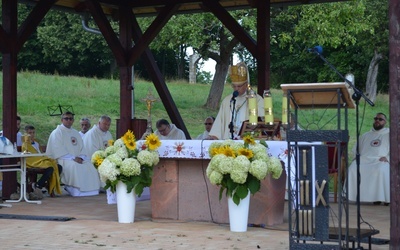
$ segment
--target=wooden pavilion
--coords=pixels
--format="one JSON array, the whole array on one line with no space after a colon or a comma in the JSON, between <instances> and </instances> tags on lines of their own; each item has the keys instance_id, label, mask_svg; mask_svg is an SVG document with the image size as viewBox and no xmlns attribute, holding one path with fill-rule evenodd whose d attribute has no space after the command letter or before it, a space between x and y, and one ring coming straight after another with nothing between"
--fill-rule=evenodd
<instances>
[{"instance_id":1,"label":"wooden pavilion","mask_svg":"<svg viewBox=\"0 0 400 250\"><path fill-rule=\"evenodd\" d=\"M263 90L269 88L270 65L269 46L270 7L330 2L339 0L198 0L57 0L2 0L2 24L0 28L0 48L2 52L3 78L3 129L5 134L10 135L10 140L15 142L16 128L15 124L17 113L17 54L49 10L53 8L80 14L89 13L94 19L110 48L118 64L120 75L120 117L117 131L125 131L131 128L132 124L132 65L141 57L152 78L155 87L172 122L184 131L188 139L189 134L169 91L161 73L148 46L167 22L174 15L183 13L212 12L248 50L257 61L258 69L258 84L258 93L262 94ZM391 169L392 173L391 186L391 214L393 223L391 225L391 246L400 248L400 227L399 214L400 194L395 192L400 184L399 144L400 110L399 96L400 76L399 72L400 55L395 52L400 50L400 32L397 28L400 23L400 0L390 0L389 14L390 22L390 96L392 105L390 110L391 122ZM253 39L228 12L228 10L252 8L257 9L257 39ZM18 3L28 4L33 7L31 12L18 28L17 15ZM137 17L150 15L156 16L152 24L143 32L138 25ZM8 197L16 188L16 182L9 181L3 188L3 198ZM118 37L111 27L108 17L119 21L119 34ZM15 180L15 173L4 173L4 180Z\"/></svg>"}]
</instances>

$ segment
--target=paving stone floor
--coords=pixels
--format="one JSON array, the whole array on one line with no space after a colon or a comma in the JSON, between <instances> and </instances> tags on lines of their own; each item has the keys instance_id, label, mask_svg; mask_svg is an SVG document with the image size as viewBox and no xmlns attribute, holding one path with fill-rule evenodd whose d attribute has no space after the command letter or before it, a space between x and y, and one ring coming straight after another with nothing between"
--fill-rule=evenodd
<instances>
[{"instance_id":1,"label":"paving stone floor","mask_svg":"<svg viewBox=\"0 0 400 250\"><path fill-rule=\"evenodd\" d=\"M0 214L30 215L74 217L75 219L63 222L57 221L6 219L0 219L0 249L7 249L157 249L289 249L289 241L287 217L287 211L283 224L267 228L249 227L247 232L241 233L230 232L229 225L206 222L184 221L164 220L151 218L151 206L150 201L137 201L135 220L134 224L121 224L117 222L117 210L116 205L107 205L105 193L98 196L74 198L66 195L54 198L46 197L41 204L29 204L25 202L13 203L11 208L6 207L0 208ZM388 206L367 204L361 204L361 214L363 219L381 232L375 238L389 239L390 235L389 227L390 217ZM351 204L349 213L350 217L350 226L357 226L356 205ZM389 249L389 244L384 245L372 245L372 249ZM360 244L364 249L368 249L368 244ZM367 229L368 225L363 223L362 227Z\"/></svg>"}]
</instances>

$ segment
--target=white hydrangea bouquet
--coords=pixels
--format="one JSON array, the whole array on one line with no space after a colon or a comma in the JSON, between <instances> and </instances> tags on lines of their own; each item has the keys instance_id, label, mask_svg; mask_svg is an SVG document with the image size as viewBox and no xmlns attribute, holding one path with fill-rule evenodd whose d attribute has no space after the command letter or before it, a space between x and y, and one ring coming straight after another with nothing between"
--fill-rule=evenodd
<instances>
[{"instance_id":1,"label":"white hydrangea bouquet","mask_svg":"<svg viewBox=\"0 0 400 250\"><path fill-rule=\"evenodd\" d=\"M206 173L211 183L220 186L219 200L221 199L224 190L226 190L226 195L231 197L236 205L250 193L254 194L259 191L261 186L260 181L264 179L270 173L273 179L279 179L283 170L280 159L274 157L270 157L267 152L268 147L265 141L261 140L260 143L256 143L254 139L250 134L243 137L243 142L228 140L221 142L213 142L209 148L209 153L211 160L207 168Z\"/></svg>"},{"instance_id":2,"label":"white hydrangea bouquet","mask_svg":"<svg viewBox=\"0 0 400 250\"><path fill-rule=\"evenodd\" d=\"M140 149L137 149L135 136L132 131L128 130L122 137L114 142L109 140L109 146L104 150L96 151L92 156L92 163L97 167L101 180L106 184L105 189L110 188L112 192L115 192L117 183L121 181L127 185L127 192L130 193L134 188L134 192L140 197L145 187L149 187L152 182L153 168L159 161L159 155L156 150L161 144L161 143L157 135L153 134L148 135L143 145Z\"/></svg>"}]
</instances>

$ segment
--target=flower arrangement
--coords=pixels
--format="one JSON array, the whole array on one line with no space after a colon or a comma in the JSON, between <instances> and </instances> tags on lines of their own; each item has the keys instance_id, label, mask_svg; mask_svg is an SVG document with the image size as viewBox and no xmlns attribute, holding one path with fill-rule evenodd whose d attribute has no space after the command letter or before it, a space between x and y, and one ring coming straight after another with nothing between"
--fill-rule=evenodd
<instances>
[{"instance_id":1,"label":"flower arrangement","mask_svg":"<svg viewBox=\"0 0 400 250\"><path fill-rule=\"evenodd\" d=\"M143 145L140 149L137 149L136 140L132 131L128 130L122 137L114 142L109 141L109 146L104 150L96 151L92 156L92 162L98 170L101 180L106 184L104 188L106 189L110 188L112 192L115 192L117 183L121 181L127 185L127 192L129 193L134 189L135 193L140 197L145 187L149 187L152 182L153 168L159 161L159 156L156 150L161 144L161 143L157 135L153 134L148 135Z\"/></svg>"},{"instance_id":2,"label":"flower arrangement","mask_svg":"<svg viewBox=\"0 0 400 250\"><path fill-rule=\"evenodd\" d=\"M226 190L226 195L231 197L236 205L250 193L254 194L259 191L261 186L260 181L264 179L270 173L274 179L278 179L281 175L283 169L280 161L277 157L269 157L266 148L268 148L267 144L262 140L258 144L250 134L243 137L243 143L238 141L228 140L221 142L213 142L209 148L209 152L211 160L207 168L206 173L211 183L220 186L219 199L221 199L224 190Z\"/></svg>"}]
</instances>

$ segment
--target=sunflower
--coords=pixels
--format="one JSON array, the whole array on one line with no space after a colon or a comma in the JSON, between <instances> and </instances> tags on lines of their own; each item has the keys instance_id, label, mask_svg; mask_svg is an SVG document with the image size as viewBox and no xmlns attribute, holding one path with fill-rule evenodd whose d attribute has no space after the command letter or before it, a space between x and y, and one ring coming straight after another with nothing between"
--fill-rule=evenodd
<instances>
[{"instance_id":1,"label":"sunflower","mask_svg":"<svg viewBox=\"0 0 400 250\"><path fill-rule=\"evenodd\" d=\"M253 158L254 155L252 150L246 148L242 148L238 150L238 155L242 155L247 157L247 159L249 159Z\"/></svg>"},{"instance_id":2,"label":"sunflower","mask_svg":"<svg viewBox=\"0 0 400 250\"><path fill-rule=\"evenodd\" d=\"M130 130L128 130L124 135L122 138L123 141L126 146L129 150L135 150L136 148L136 144L135 137L132 131Z\"/></svg>"},{"instance_id":3,"label":"sunflower","mask_svg":"<svg viewBox=\"0 0 400 250\"><path fill-rule=\"evenodd\" d=\"M221 153L229 157L236 157L235 151L230 147L229 146L225 146L221 148L222 153L221 151Z\"/></svg>"},{"instance_id":4,"label":"sunflower","mask_svg":"<svg viewBox=\"0 0 400 250\"><path fill-rule=\"evenodd\" d=\"M110 139L112 140L108 140L108 146L113 146L114 142L114 140Z\"/></svg>"},{"instance_id":5,"label":"sunflower","mask_svg":"<svg viewBox=\"0 0 400 250\"><path fill-rule=\"evenodd\" d=\"M125 144L128 150L136 150L136 142L133 140L125 142Z\"/></svg>"},{"instance_id":6,"label":"sunflower","mask_svg":"<svg viewBox=\"0 0 400 250\"><path fill-rule=\"evenodd\" d=\"M135 141L136 137L135 139L135 136L131 130L128 130L122 137L122 139L125 143L131 141Z\"/></svg>"},{"instance_id":7,"label":"sunflower","mask_svg":"<svg viewBox=\"0 0 400 250\"><path fill-rule=\"evenodd\" d=\"M255 145L255 141L254 137L250 134L246 134L243 138L244 144L247 145Z\"/></svg>"},{"instance_id":8,"label":"sunflower","mask_svg":"<svg viewBox=\"0 0 400 250\"><path fill-rule=\"evenodd\" d=\"M210 146L209 151L209 155L214 156L221 153L220 150L220 148L219 147L215 147L211 148Z\"/></svg>"},{"instance_id":9,"label":"sunflower","mask_svg":"<svg viewBox=\"0 0 400 250\"><path fill-rule=\"evenodd\" d=\"M158 137L158 136L153 133L149 135L146 138L145 144L146 144L150 151L151 150L156 150L159 146L160 148L161 142Z\"/></svg>"},{"instance_id":10,"label":"sunflower","mask_svg":"<svg viewBox=\"0 0 400 250\"><path fill-rule=\"evenodd\" d=\"M97 169L98 166L100 166L104 159L99 155L96 155L94 159L93 158L94 165Z\"/></svg>"}]
</instances>

